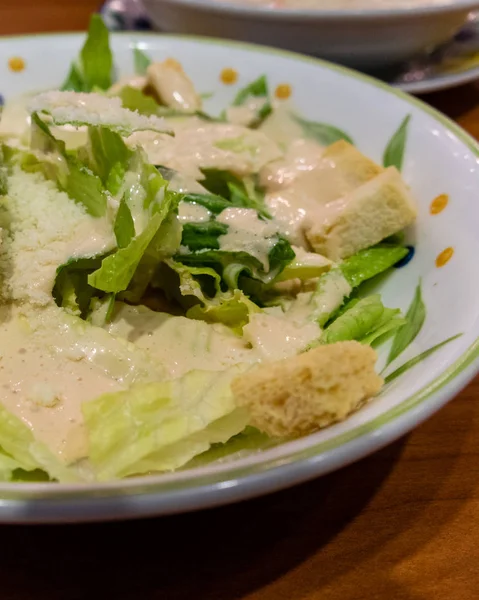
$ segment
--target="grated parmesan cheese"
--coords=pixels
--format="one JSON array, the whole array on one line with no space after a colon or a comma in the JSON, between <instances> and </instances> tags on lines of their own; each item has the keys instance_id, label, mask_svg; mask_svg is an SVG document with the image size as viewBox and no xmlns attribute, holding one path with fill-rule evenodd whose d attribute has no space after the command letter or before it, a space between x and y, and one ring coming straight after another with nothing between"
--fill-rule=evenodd
<instances>
[{"instance_id":1,"label":"grated parmesan cheese","mask_svg":"<svg viewBox=\"0 0 479 600\"><path fill-rule=\"evenodd\" d=\"M140 130L151 130L159 132L165 132L169 130L165 120L154 115L148 116L142 115L137 111L132 111L123 107L120 97L109 97L94 93L80 93L68 91L50 91L35 96L28 105L28 109L31 113L36 112L45 112L51 117L56 125L61 125L70 123L83 125L102 126L113 128L122 133L126 134Z\"/></svg>"}]
</instances>

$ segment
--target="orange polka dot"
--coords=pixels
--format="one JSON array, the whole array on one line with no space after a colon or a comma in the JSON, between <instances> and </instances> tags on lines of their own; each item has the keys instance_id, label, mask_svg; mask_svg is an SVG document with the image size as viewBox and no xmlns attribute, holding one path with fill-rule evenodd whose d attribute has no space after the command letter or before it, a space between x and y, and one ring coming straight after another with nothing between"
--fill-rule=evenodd
<instances>
[{"instance_id":1,"label":"orange polka dot","mask_svg":"<svg viewBox=\"0 0 479 600\"><path fill-rule=\"evenodd\" d=\"M220 75L220 79L224 84L229 85L233 84L237 81L238 77L238 75L237 71L231 68L227 68L223 69Z\"/></svg>"},{"instance_id":2,"label":"orange polka dot","mask_svg":"<svg viewBox=\"0 0 479 600\"><path fill-rule=\"evenodd\" d=\"M449 196L446 194L441 194L434 199L431 203L430 208L430 213L433 215L439 214L441 212L445 209L449 201Z\"/></svg>"},{"instance_id":3,"label":"orange polka dot","mask_svg":"<svg viewBox=\"0 0 479 600\"><path fill-rule=\"evenodd\" d=\"M275 96L279 99L286 99L290 97L292 93L291 85L287 84L281 84L276 87L275 94Z\"/></svg>"},{"instance_id":4,"label":"orange polka dot","mask_svg":"<svg viewBox=\"0 0 479 600\"><path fill-rule=\"evenodd\" d=\"M454 253L454 249L451 247L449 247L444 250L437 256L435 261L436 267L440 268L441 267L445 265L452 257Z\"/></svg>"},{"instance_id":5,"label":"orange polka dot","mask_svg":"<svg viewBox=\"0 0 479 600\"><path fill-rule=\"evenodd\" d=\"M10 70L14 72L20 72L24 70L25 68L25 62L22 58L18 57L13 57L9 59L8 64Z\"/></svg>"}]
</instances>

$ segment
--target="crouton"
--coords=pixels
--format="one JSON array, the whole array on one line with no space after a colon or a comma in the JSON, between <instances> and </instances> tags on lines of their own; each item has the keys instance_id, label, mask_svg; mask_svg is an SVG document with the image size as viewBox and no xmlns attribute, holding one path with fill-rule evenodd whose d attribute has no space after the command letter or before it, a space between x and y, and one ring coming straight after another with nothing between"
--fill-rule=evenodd
<instances>
[{"instance_id":1,"label":"crouton","mask_svg":"<svg viewBox=\"0 0 479 600\"><path fill-rule=\"evenodd\" d=\"M320 182L319 178L324 178L321 184L321 188L325 188L330 194L326 197L325 190L321 189L321 203L329 202L338 198L373 179L384 171L382 167L364 155L354 146L343 140L340 140L327 147L323 153L318 172L318 183Z\"/></svg>"},{"instance_id":2,"label":"crouton","mask_svg":"<svg viewBox=\"0 0 479 600\"><path fill-rule=\"evenodd\" d=\"M384 380L373 371L377 356L373 349L354 341L347 341L318 347L295 357L261 365L235 378L232 383L232 390L238 405L248 407L250 414L250 424L273 437L293 437L308 434L318 429L343 420L381 389Z\"/></svg>"},{"instance_id":3,"label":"crouton","mask_svg":"<svg viewBox=\"0 0 479 600\"><path fill-rule=\"evenodd\" d=\"M147 82L155 92L162 103L170 107L192 112L201 109L202 102L191 81L185 73L180 63L173 59L168 59L163 62L155 62L149 65L147 69Z\"/></svg>"},{"instance_id":4,"label":"crouton","mask_svg":"<svg viewBox=\"0 0 479 600\"><path fill-rule=\"evenodd\" d=\"M412 195L395 167L390 167L382 173L347 195L327 205L319 212L316 220L306 232L306 236L315 251L326 256L332 260L338 260L352 255L360 250L374 245L411 224L417 216L417 209Z\"/></svg>"}]
</instances>

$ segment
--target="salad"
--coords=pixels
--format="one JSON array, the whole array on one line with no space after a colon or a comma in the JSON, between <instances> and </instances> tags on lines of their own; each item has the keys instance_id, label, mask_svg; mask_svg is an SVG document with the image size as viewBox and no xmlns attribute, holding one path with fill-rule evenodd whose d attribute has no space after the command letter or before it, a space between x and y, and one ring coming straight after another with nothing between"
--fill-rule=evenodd
<instances>
[{"instance_id":1,"label":"salad","mask_svg":"<svg viewBox=\"0 0 479 600\"><path fill-rule=\"evenodd\" d=\"M416 219L416 204L400 173L399 140L404 138L405 122L388 149L384 166L376 164L357 149L348 135L334 127L307 121L286 102L272 99L265 75L238 92L231 106L215 117L203 111L202 98L181 66L172 56L155 61L135 48L135 74L117 79L107 29L98 15L92 18L87 38L62 87L6 103L1 119L0 192L0 478L4 480L100 481L187 468L245 449L252 451L310 433L346 418L380 391L384 380L375 370L375 346L393 335L392 359L417 335L421 309L420 288L408 315L383 304L380 295L368 293L364 283L408 258L410 252L399 233Z\"/></svg>"}]
</instances>

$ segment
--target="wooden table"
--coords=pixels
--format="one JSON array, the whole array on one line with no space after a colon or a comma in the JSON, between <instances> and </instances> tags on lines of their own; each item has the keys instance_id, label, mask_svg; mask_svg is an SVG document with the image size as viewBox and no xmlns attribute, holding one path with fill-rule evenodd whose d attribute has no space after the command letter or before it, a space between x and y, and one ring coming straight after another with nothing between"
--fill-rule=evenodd
<instances>
[{"instance_id":1,"label":"wooden table","mask_svg":"<svg viewBox=\"0 0 479 600\"><path fill-rule=\"evenodd\" d=\"M0 600L82 600L86 599L181 600L474 600L479 598L479 389L478 379L437 415L402 440L349 468L300 487L239 505L172 518L103 525L49 527L3 526L0 531ZM44 30L84 29L95 0L0 0L0 34ZM446 113L479 138L479 85L472 85L424 98Z\"/></svg>"}]
</instances>

